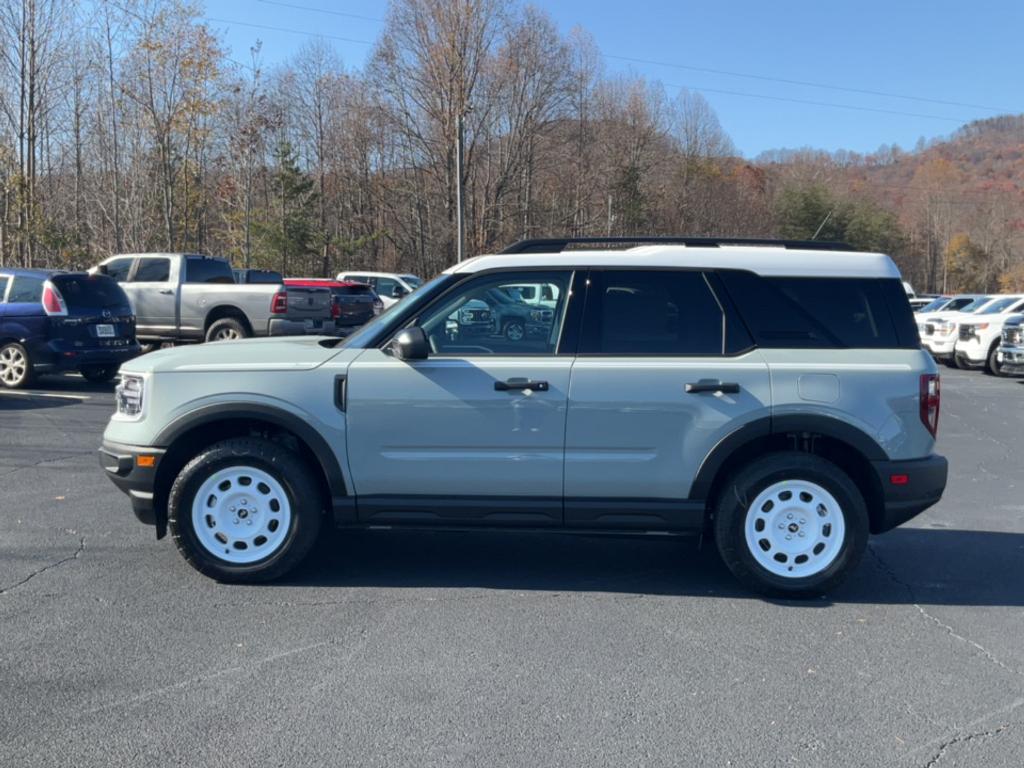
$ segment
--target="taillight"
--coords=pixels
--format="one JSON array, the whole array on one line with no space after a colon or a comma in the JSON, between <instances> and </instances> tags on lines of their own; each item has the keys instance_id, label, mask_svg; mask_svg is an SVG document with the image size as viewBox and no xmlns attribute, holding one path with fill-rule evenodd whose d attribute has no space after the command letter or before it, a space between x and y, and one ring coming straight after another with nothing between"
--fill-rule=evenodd
<instances>
[{"instance_id":1,"label":"taillight","mask_svg":"<svg viewBox=\"0 0 1024 768\"><path fill-rule=\"evenodd\" d=\"M940 406L940 378L938 374L922 374L920 378L920 419L934 438L937 434Z\"/></svg>"},{"instance_id":2,"label":"taillight","mask_svg":"<svg viewBox=\"0 0 1024 768\"><path fill-rule=\"evenodd\" d=\"M45 312L49 316L67 316L68 313L66 305L60 292L49 280L44 283L41 301Z\"/></svg>"},{"instance_id":3,"label":"taillight","mask_svg":"<svg viewBox=\"0 0 1024 768\"><path fill-rule=\"evenodd\" d=\"M279 291L273 295L271 306L271 314L283 314L287 313L288 303L287 293L284 291Z\"/></svg>"},{"instance_id":4,"label":"taillight","mask_svg":"<svg viewBox=\"0 0 1024 768\"><path fill-rule=\"evenodd\" d=\"M341 314L341 308L339 299L335 298L332 302L331 311L331 315L333 319L340 318Z\"/></svg>"}]
</instances>

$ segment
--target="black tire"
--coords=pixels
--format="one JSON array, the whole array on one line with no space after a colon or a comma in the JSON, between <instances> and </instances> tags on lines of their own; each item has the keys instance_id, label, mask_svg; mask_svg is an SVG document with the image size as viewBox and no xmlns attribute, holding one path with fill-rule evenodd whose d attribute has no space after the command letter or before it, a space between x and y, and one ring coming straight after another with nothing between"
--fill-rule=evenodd
<instances>
[{"instance_id":1,"label":"black tire","mask_svg":"<svg viewBox=\"0 0 1024 768\"><path fill-rule=\"evenodd\" d=\"M997 343L992 346L989 352L984 369L987 374L996 376L1000 376L1002 366L997 359L998 343Z\"/></svg>"},{"instance_id":2,"label":"black tire","mask_svg":"<svg viewBox=\"0 0 1024 768\"><path fill-rule=\"evenodd\" d=\"M954 359L948 358L942 361L945 366L951 368L955 369L958 367Z\"/></svg>"},{"instance_id":3,"label":"black tire","mask_svg":"<svg viewBox=\"0 0 1024 768\"><path fill-rule=\"evenodd\" d=\"M172 536L181 554L190 565L205 575L223 582L246 583L266 582L281 577L300 563L316 541L324 508L324 501L319 483L300 457L276 443L260 438L234 438L217 443L205 449L185 465L172 484L168 500L168 521ZM233 563L216 556L201 543L194 528L192 510L194 498L204 482L215 473L235 466L256 468L268 474L284 488L291 511L291 522L281 544L265 558L244 564Z\"/></svg>"},{"instance_id":4,"label":"black tire","mask_svg":"<svg viewBox=\"0 0 1024 768\"><path fill-rule=\"evenodd\" d=\"M24 346L16 342L9 342L0 346L0 386L10 389L16 389L28 387L33 383L35 376L31 360L28 352Z\"/></svg>"},{"instance_id":5,"label":"black tire","mask_svg":"<svg viewBox=\"0 0 1024 768\"><path fill-rule=\"evenodd\" d=\"M98 365L93 365L89 366L84 366L80 371L81 374L88 382L101 384L110 383L118 373L119 365L108 365L104 366Z\"/></svg>"},{"instance_id":6,"label":"black tire","mask_svg":"<svg viewBox=\"0 0 1024 768\"><path fill-rule=\"evenodd\" d=\"M208 329L204 340L208 342L219 341L227 341L248 338L250 334L244 324L240 320L230 317L219 319L212 323Z\"/></svg>"},{"instance_id":7,"label":"black tire","mask_svg":"<svg viewBox=\"0 0 1024 768\"><path fill-rule=\"evenodd\" d=\"M860 562L867 545L869 522L864 498L849 476L833 463L815 455L790 451L769 454L752 461L731 477L718 495L714 513L714 530L716 542L722 559L739 581L752 590L771 596L787 598L807 598L819 596L837 587ZM806 481L821 487L835 499L844 522L845 533L838 552L830 563L819 572L805 577L793 577L777 575L758 563L747 542L745 527L750 505L761 492L773 485L787 480Z\"/></svg>"},{"instance_id":8,"label":"black tire","mask_svg":"<svg viewBox=\"0 0 1024 768\"><path fill-rule=\"evenodd\" d=\"M510 320L505 323L503 327L503 334L507 340L515 342L524 340L526 336L526 331L525 324L519 320Z\"/></svg>"}]
</instances>

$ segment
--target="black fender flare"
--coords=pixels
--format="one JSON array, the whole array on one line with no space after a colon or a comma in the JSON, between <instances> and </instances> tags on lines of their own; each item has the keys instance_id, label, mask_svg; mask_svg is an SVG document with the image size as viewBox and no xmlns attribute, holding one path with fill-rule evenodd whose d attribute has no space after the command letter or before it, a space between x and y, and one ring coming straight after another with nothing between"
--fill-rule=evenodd
<instances>
[{"instance_id":1,"label":"black fender flare","mask_svg":"<svg viewBox=\"0 0 1024 768\"><path fill-rule=\"evenodd\" d=\"M860 454L868 461L884 461L890 458L875 439L857 427L833 417L817 414L788 414L779 416L763 417L747 423L722 438L707 455L698 470L691 487L689 498L699 500L708 498L720 470L734 453L753 440L777 435L794 434L813 434L832 438L849 446Z\"/></svg>"},{"instance_id":2,"label":"black fender flare","mask_svg":"<svg viewBox=\"0 0 1024 768\"><path fill-rule=\"evenodd\" d=\"M266 422L292 432L312 451L327 481L332 499L347 496L347 488L341 468L333 451L318 431L303 419L285 410L258 403L221 403L202 406L173 420L162 429L154 441L154 447L169 448L183 434L203 425L226 420L253 420Z\"/></svg>"}]
</instances>

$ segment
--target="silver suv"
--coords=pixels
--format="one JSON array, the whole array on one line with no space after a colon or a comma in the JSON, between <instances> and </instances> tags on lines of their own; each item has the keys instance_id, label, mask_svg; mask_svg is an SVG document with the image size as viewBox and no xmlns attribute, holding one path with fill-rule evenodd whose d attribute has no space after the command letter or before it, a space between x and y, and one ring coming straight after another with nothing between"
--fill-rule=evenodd
<instances>
[{"instance_id":1,"label":"silver suv","mask_svg":"<svg viewBox=\"0 0 1024 768\"><path fill-rule=\"evenodd\" d=\"M785 596L819 595L836 585L859 563L870 533L887 532L938 501L946 485L947 461L933 452L939 409L939 378L932 358L923 351L899 273L889 257L819 243L647 239L625 241L533 240L455 265L344 341L333 338L262 339L164 350L127 362L100 453L101 466L130 499L136 515L163 536L169 526L180 552L198 571L224 581L263 581L282 575L302 560L326 522L343 527L486 528L711 535L732 573L754 590ZM533 286L551 289L553 318L544 334L461 334L450 317L494 292Z\"/></svg>"}]
</instances>

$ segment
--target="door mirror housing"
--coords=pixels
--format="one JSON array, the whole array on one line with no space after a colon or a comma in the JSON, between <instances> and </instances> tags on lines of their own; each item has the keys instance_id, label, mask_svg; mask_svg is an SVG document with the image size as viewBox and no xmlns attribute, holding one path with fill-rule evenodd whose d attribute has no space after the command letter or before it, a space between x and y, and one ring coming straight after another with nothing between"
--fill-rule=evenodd
<instances>
[{"instance_id":1,"label":"door mirror housing","mask_svg":"<svg viewBox=\"0 0 1024 768\"><path fill-rule=\"evenodd\" d=\"M396 335L390 345L395 358L405 361L428 359L430 350L429 344L424 330L416 325L403 330Z\"/></svg>"},{"instance_id":2,"label":"door mirror housing","mask_svg":"<svg viewBox=\"0 0 1024 768\"><path fill-rule=\"evenodd\" d=\"M401 285L396 285L392 290L391 297L398 299L402 298L408 293Z\"/></svg>"}]
</instances>

